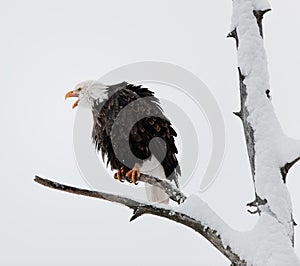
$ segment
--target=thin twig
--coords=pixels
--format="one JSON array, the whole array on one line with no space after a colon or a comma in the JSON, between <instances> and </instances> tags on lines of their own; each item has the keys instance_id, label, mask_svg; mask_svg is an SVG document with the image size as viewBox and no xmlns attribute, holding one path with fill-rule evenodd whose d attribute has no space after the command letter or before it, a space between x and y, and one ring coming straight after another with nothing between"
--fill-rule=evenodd
<instances>
[{"instance_id":1,"label":"thin twig","mask_svg":"<svg viewBox=\"0 0 300 266\"><path fill-rule=\"evenodd\" d=\"M183 203L187 198L182 192L168 181L166 180L159 179L159 178L144 174L141 174L141 175L138 180L145 183L155 186L163 190L170 198L172 200L178 203L179 204ZM35 176L35 181L42 184L47 186L48 183L46 181L48 180ZM64 186L65 187L60 186L60 190L62 190L66 191L64 187L69 188L68 189L67 193L68 192L74 193L72 191L72 187L69 187L64 185ZM81 195L85 190L82 190L80 192ZM54 184L50 183L48 184L52 186ZM52 182L53 181L48 181L50 182Z\"/></svg>"}]
</instances>

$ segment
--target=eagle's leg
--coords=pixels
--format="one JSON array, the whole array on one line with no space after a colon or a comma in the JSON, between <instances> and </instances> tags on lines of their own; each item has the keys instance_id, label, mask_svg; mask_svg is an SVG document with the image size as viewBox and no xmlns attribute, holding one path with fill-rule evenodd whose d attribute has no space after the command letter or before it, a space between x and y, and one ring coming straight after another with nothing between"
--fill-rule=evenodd
<instances>
[{"instance_id":1,"label":"eagle's leg","mask_svg":"<svg viewBox=\"0 0 300 266\"><path fill-rule=\"evenodd\" d=\"M137 183L137 179L141 176L140 170L139 172L139 168L137 164L134 165L136 166L132 167L134 168L130 170L126 173L126 177L130 179L132 183L136 184L135 185L139 184Z\"/></svg>"},{"instance_id":2,"label":"eagle's leg","mask_svg":"<svg viewBox=\"0 0 300 266\"><path fill-rule=\"evenodd\" d=\"M124 182L124 178L126 171L126 170L123 166L120 170L119 168L118 171L114 174L114 178L119 180L120 182Z\"/></svg>"}]
</instances>

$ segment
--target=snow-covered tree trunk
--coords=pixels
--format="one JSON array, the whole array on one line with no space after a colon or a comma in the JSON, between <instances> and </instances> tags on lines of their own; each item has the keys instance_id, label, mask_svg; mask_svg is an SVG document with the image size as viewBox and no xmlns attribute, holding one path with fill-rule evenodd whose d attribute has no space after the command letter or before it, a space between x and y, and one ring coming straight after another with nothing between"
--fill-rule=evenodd
<instances>
[{"instance_id":1,"label":"snow-covered tree trunk","mask_svg":"<svg viewBox=\"0 0 300 266\"><path fill-rule=\"evenodd\" d=\"M165 205L145 203L117 195L94 191L85 190L56 183L36 176L35 181L43 185L59 190L119 203L133 209L132 221L146 213L166 218L190 227L207 239L223 254L231 261L232 265L253 265L257 266L278 265L300 265L299 261L294 251L294 225L291 199L285 182L288 171L300 158L300 142L287 137L283 132L274 111L271 101L269 80L266 55L263 43L262 19L264 14L271 9L267 0L233 0L233 12L231 30L229 37L235 37L238 55L238 65L240 84L241 111L234 113L242 120L255 190L255 200L248 205L256 208L254 212L259 215L258 222L251 231L241 233L232 229L197 195L189 196L185 201L185 196L179 191L165 182L145 175L141 181L155 185L165 190L172 199L182 204L176 207ZM199 256L199 266L202 260Z\"/></svg>"},{"instance_id":2,"label":"snow-covered tree trunk","mask_svg":"<svg viewBox=\"0 0 300 266\"><path fill-rule=\"evenodd\" d=\"M280 149L285 148L284 145L285 138L271 104L269 80L267 68L267 61L263 45L262 26L261 22L263 14L268 10L267 2L263 10L258 10L253 1L234 1L234 6L232 26L235 33L230 35L234 35L237 43L241 102L241 108L240 112L236 113L241 119L243 124L255 189L256 193L256 200L248 205L257 206L257 211L261 214L267 214L275 218L279 223L283 225L292 242L293 242L293 230L292 207L290 196L282 178L280 163L281 158Z\"/></svg>"},{"instance_id":3,"label":"snow-covered tree trunk","mask_svg":"<svg viewBox=\"0 0 300 266\"><path fill-rule=\"evenodd\" d=\"M240 117L243 124L255 191L255 200L247 205L257 208L255 213L259 213L260 218L256 227L261 226L266 236L253 244L258 252L263 251L270 254L264 265L287 265L288 261L292 266L299 262L293 254L292 247L294 243L294 223L292 213L292 205L290 195L285 184L285 179L289 169L299 158L299 142L288 138L283 132L274 111L271 101L269 79L266 54L264 48L262 23L263 15L271 9L267 0L234 0L231 30L229 37L235 37L238 54L238 65L240 85L241 110L235 114ZM288 237L291 243L286 243Z\"/></svg>"}]
</instances>

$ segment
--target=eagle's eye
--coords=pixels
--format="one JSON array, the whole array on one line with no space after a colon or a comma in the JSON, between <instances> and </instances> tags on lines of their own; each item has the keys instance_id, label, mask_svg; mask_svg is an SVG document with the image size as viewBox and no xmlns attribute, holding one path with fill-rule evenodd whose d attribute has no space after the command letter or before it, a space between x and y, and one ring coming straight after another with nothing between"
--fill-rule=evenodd
<instances>
[{"instance_id":1,"label":"eagle's eye","mask_svg":"<svg viewBox=\"0 0 300 266\"><path fill-rule=\"evenodd\" d=\"M79 93L82 89L83 88L78 88L77 90Z\"/></svg>"}]
</instances>

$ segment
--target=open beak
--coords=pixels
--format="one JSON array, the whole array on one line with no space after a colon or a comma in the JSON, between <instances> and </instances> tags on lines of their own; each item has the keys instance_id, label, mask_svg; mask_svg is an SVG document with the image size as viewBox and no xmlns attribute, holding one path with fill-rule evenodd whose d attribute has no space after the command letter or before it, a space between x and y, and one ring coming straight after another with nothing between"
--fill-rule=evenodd
<instances>
[{"instance_id":1,"label":"open beak","mask_svg":"<svg viewBox=\"0 0 300 266\"><path fill-rule=\"evenodd\" d=\"M65 99L73 97L79 97L79 94L73 91L70 91L66 93L65 98ZM73 109L78 106L79 102L79 98L73 105L72 108Z\"/></svg>"}]
</instances>

